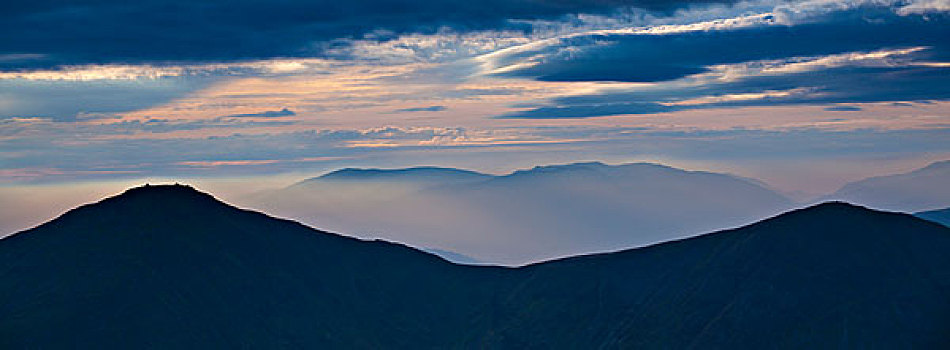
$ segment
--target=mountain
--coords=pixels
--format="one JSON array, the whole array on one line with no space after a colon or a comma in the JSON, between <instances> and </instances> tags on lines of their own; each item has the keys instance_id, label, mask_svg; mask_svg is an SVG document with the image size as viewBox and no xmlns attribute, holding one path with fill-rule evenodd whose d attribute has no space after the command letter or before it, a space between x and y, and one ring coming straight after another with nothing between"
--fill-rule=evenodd
<instances>
[{"instance_id":1,"label":"mountain","mask_svg":"<svg viewBox=\"0 0 950 350\"><path fill-rule=\"evenodd\" d=\"M305 185L322 181L348 181L365 180L388 181L427 182L432 184L461 182L482 180L492 176L472 171L451 168L433 167L412 167L414 168L392 169L372 169L347 168L331 172L317 178L303 181L300 185Z\"/></svg>"},{"instance_id":2,"label":"mountain","mask_svg":"<svg viewBox=\"0 0 950 350\"><path fill-rule=\"evenodd\" d=\"M903 214L879 212L843 203L827 203L785 214L737 229L622 252L574 258L526 267L522 289L509 299L513 308L524 304L534 308L530 318L515 318L503 328L513 333L534 334L564 333L573 335L552 338L549 344L570 347L600 340L603 347L652 348L944 348L950 344L950 255L950 229ZM609 328L581 331L566 325L553 326L545 320L561 317L582 324L610 324ZM570 301L586 300L588 305L572 305Z\"/></svg>"},{"instance_id":3,"label":"mountain","mask_svg":"<svg viewBox=\"0 0 950 350\"><path fill-rule=\"evenodd\" d=\"M462 266L398 244L347 238L227 205L187 186L153 186L131 189L118 196L75 209L50 222L0 240L0 348L232 348L236 347L349 348L661 348L945 348L950 345L950 244L950 229L909 215L880 212L841 203L829 203L795 211L736 229L621 252L575 257L517 268Z\"/></svg>"},{"instance_id":4,"label":"mountain","mask_svg":"<svg viewBox=\"0 0 950 350\"><path fill-rule=\"evenodd\" d=\"M399 197L430 187L476 182L488 179L493 176L466 170L434 167L415 167L399 169L367 169L347 168L334 171L321 176L304 180L282 189L260 193L251 197L251 201L265 203L280 202L295 198L302 193L321 194L316 198L309 198L305 200L313 203L298 203L302 204L318 204L323 203L335 205L357 204L364 205Z\"/></svg>"},{"instance_id":5,"label":"mountain","mask_svg":"<svg viewBox=\"0 0 950 350\"><path fill-rule=\"evenodd\" d=\"M916 212L944 208L950 206L950 178L950 160L933 163L923 168L907 173L886 176L874 177L847 184L826 199L842 200L855 203L859 203L876 209L910 212Z\"/></svg>"},{"instance_id":6,"label":"mountain","mask_svg":"<svg viewBox=\"0 0 950 350\"><path fill-rule=\"evenodd\" d=\"M430 346L458 340L459 330L474 322L486 296L470 287L492 288L494 270L471 271L415 249L379 241L361 241L312 229L296 223L234 208L186 186L151 186L132 189L116 197L75 209L48 223L0 240L0 348L230 348L309 347L362 348Z\"/></svg>"},{"instance_id":7,"label":"mountain","mask_svg":"<svg viewBox=\"0 0 950 350\"><path fill-rule=\"evenodd\" d=\"M433 254L440 257L453 263L464 265L491 265L487 263L462 254L457 253L449 251L438 249L433 249L421 249L428 253Z\"/></svg>"},{"instance_id":8,"label":"mountain","mask_svg":"<svg viewBox=\"0 0 950 350\"><path fill-rule=\"evenodd\" d=\"M950 208L941 209L930 211L915 213L914 215L920 218L934 222L942 224L946 226L950 226Z\"/></svg>"},{"instance_id":9,"label":"mountain","mask_svg":"<svg viewBox=\"0 0 950 350\"><path fill-rule=\"evenodd\" d=\"M439 176L418 176L412 171L388 170L385 174L399 177L399 182L364 176L348 176L346 182L328 181L326 176L306 181L283 190L272 192L263 200L243 200L242 204L310 224L367 238L379 238L456 252L487 262L514 265L579 254L617 250L685 237L696 233L744 225L794 207L790 200L756 182L730 175L685 170L649 163L614 165L590 162L538 167L501 176L449 172L443 168Z\"/></svg>"}]
</instances>

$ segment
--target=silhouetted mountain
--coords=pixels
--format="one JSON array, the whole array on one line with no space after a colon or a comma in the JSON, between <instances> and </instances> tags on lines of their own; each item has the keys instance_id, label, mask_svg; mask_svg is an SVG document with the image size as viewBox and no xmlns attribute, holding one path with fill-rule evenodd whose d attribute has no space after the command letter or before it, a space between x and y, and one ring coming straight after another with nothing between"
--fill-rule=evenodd
<instances>
[{"instance_id":1,"label":"silhouetted mountain","mask_svg":"<svg viewBox=\"0 0 950 350\"><path fill-rule=\"evenodd\" d=\"M318 231L296 223L230 207L186 186L151 186L131 189L119 196L75 209L48 223L0 240L0 348L260 348L279 347L312 348L318 345L345 348L432 346L460 341L459 330L479 322L477 317L487 300L482 291L471 287L492 288L494 270L469 271L435 256L392 243L359 240Z\"/></svg>"},{"instance_id":2,"label":"silhouetted mountain","mask_svg":"<svg viewBox=\"0 0 950 350\"><path fill-rule=\"evenodd\" d=\"M908 173L885 176L875 177L847 184L826 199L842 200L854 203L859 203L876 209L911 212L931 210L950 206L950 172L950 160L933 163L925 167Z\"/></svg>"},{"instance_id":3,"label":"silhouetted mountain","mask_svg":"<svg viewBox=\"0 0 950 350\"><path fill-rule=\"evenodd\" d=\"M914 214L916 216L923 219L942 224L946 226L950 226L950 208L946 208L944 209L935 210L931 211L921 212Z\"/></svg>"},{"instance_id":4,"label":"silhouetted mountain","mask_svg":"<svg viewBox=\"0 0 950 350\"><path fill-rule=\"evenodd\" d=\"M623 252L576 257L518 268L461 266L401 245L347 238L253 212L230 207L184 185L134 188L121 195L75 209L44 225L0 240L0 348L233 348L237 347L350 348L809 348L821 347L874 348L946 348L950 343L950 244L950 228L902 214L878 212L841 203L824 204L786 214L745 227Z\"/></svg>"},{"instance_id":5,"label":"silhouetted mountain","mask_svg":"<svg viewBox=\"0 0 950 350\"><path fill-rule=\"evenodd\" d=\"M537 167L501 176L458 174L441 168L438 176L416 175L417 170L387 170L384 174L400 177L400 182L361 175L348 177L348 182L326 181L326 176L271 193L262 200L249 200L244 203L268 212L366 238L382 238L457 252L488 262L516 265L565 256L630 248L749 223L793 208L791 201L755 182L729 175L685 170L649 163L617 165L591 162Z\"/></svg>"}]
</instances>

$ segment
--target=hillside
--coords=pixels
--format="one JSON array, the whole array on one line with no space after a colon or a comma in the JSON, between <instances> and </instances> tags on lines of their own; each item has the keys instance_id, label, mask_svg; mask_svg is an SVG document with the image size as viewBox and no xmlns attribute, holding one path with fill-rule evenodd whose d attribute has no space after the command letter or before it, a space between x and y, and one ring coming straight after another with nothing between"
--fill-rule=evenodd
<instances>
[{"instance_id":1,"label":"hillside","mask_svg":"<svg viewBox=\"0 0 950 350\"><path fill-rule=\"evenodd\" d=\"M516 268L461 266L398 244L347 238L227 205L187 186L153 186L134 188L118 196L75 209L44 225L0 241L0 348L219 348L223 347L418 348L644 348L796 348L811 347L938 348L950 345L950 229L908 215L879 212L841 203L828 203L792 212L745 227L627 251L570 258Z\"/></svg>"}]
</instances>

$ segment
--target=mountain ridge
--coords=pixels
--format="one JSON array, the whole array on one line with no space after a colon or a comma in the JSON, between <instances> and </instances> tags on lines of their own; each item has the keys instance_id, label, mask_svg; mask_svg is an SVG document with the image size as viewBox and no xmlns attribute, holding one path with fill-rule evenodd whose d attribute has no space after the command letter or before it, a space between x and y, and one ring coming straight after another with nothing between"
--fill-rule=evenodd
<instances>
[{"instance_id":1,"label":"mountain ridge","mask_svg":"<svg viewBox=\"0 0 950 350\"><path fill-rule=\"evenodd\" d=\"M451 168L430 166L420 166L416 167L386 169L376 168L346 168L335 170L317 177L308 179L303 181L319 179L327 180L340 179L357 179L376 178L397 177L410 174L428 176L451 175L474 177L490 177L491 175L469 170L455 168Z\"/></svg>"},{"instance_id":2,"label":"mountain ridge","mask_svg":"<svg viewBox=\"0 0 950 350\"><path fill-rule=\"evenodd\" d=\"M506 174L472 178L445 177L413 179L411 172L399 172L400 180L360 178L351 181L309 180L272 193L264 200L244 202L259 209L363 237L383 237L413 245L453 251L490 263L516 265L564 256L634 247L701 232L742 225L794 207L794 202L759 183L727 174L684 170L653 163L636 163L608 165L598 161L540 166Z\"/></svg>"},{"instance_id":3,"label":"mountain ridge","mask_svg":"<svg viewBox=\"0 0 950 350\"><path fill-rule=\"evenodd\" d=\"M833 193L820 198L824 201L829 200L841 200L860 203L878 209L908 212L926 211L950 206L950 187L944 185L950 181L950 160L932 162L924 167L901 173L871 177L846 184Z\"/></svg>"},{"instance_id":4,"label":"mountain ridge","mask_svg":"<svg viewBox=\"0 0 950 350\"><path fill-rule=\"evenodd\" d=\"M950 256L950 228L904 214L882 212L842 203L819 204L738 228L630 250L562 259L515 268L456 265L430 254L398 244L345 237L227 205L190 187L153 187L138 189L74 210L52 221L0 241L0 312L0 347L38 346L60 348L197 347L238 346L352 348L405 347L421 348L474 347L564 348L743 347L800 348L835 344L846 347L940 347L950 344Z\"/></svg>"}]
</instances>

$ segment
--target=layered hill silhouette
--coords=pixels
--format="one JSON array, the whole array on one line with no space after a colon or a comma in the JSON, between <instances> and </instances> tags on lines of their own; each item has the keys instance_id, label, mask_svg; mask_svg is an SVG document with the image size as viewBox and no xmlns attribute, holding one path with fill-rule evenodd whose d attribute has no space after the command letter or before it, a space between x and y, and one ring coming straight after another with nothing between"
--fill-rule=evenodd
<instances>
[{"instance_id":1,"label":"layered hill silhouette","mask_svg":"<svg viewBox=\"0 0 950 350\"><path fill-rule=\"evenodd\" d=\"M498 176L444 168L376 169L344 169L242 202L273 214L366 238L381 238L460 253L483 261L512 265L519 265L553 258L641 246L709 231L747 224L792 208L794 203L756 181L723 174L685 170L649 163L614 165L591 162L539 167Z\"/></svg>"},{"instance_id":2,"label":"layered hill silhouette","mask_svg":"<svg viewBox=\"0 0 950 350\"><path fill-rule=\"evenodd\" d=\"M950 207L950 173L950 160L933 163L923 168L906 173L874 177L850 183L825 198L858 203L877 209L909 212L926 211Z\"/></svg>"},{"instance_id":3,"label":"layered hill silhouette","mask_svg":"<svg viewBox=\"0 0 950 350\"><path fill-rule=\"evenodd\" d=\"M220 348L224 347L367 348L801 348L825 347L888 348L947 348L950 337L950 228L908 215L875 211L842 203L828 203L788 213L744 227L631 250L571 258L515 268L462 266L405 246L379 241L363 241L316 230L293 222L231 207L187 186L150 186L131 189L120 195L73 210L50 222L0 240L0 348Z\"/></svg>"}]
</instances>

